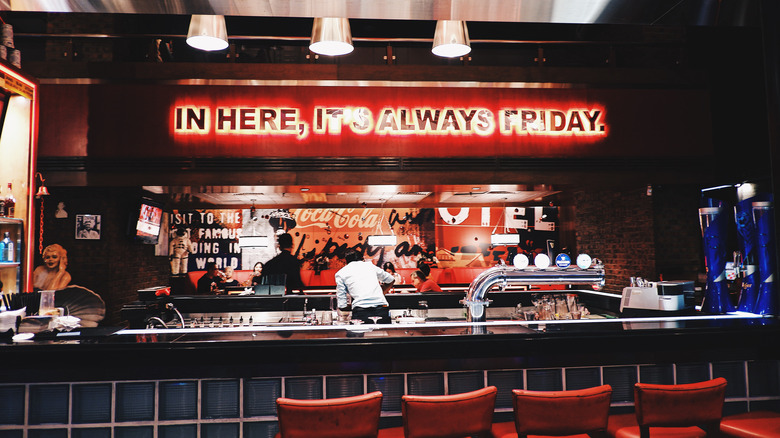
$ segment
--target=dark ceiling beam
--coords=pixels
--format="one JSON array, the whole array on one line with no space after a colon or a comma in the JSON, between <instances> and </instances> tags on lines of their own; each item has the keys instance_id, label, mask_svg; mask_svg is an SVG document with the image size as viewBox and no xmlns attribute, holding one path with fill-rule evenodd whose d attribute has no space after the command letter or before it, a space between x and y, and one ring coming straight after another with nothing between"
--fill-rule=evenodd
<instances>
[{"instance_id":1,"label":"dark ceiling beam","mask_svg":"<svg viewBox=\"0 0 780 438\"><path fill-rule=\"evenodd\" d=\"M428 86L456 86L460 83L530 83L553 86L585 84L592 86L602 85L648 86L669 85L690 86L707 83L704 72L684 69L623 69L606 66L602 68L550 67L433 66L407 65L365 65L301 64L169 63L25 62L25 70L44 84L64 83L137 82L196 81L199 85L212 81L243 81L247 84L259 84L277 81L347 81L410 82L424 83Z\"/></svg>"}]
</instances>

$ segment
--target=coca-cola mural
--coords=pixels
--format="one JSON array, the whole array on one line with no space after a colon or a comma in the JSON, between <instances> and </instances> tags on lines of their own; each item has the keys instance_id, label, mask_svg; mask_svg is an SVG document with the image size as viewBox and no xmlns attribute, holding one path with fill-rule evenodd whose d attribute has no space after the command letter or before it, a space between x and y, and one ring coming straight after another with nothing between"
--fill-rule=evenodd
<instances>
[{"instance_id":1,"label":"coca-cola mural","mask_svg":"<svg viewBox=\"0 0 780 438\"><path fill-rule=\"evenodd\" d=\"M202 270L207 262L215 261L220 268L251 269L257 261L266 262L276 254L275 236L288 231L294 238L293 252L302 260L304 269L317 271L340 268L344 264L343 255L350 249L356 249L379 265L390 261L398 268L414 268L422 257L441 268L460 267L485 267L511 260L518 253L534 254L547 251L550 244L558 241L558 207L534 207L394 208L272 209L229 209L172 211L170 240L188 238L187 266L189 271ZM519 234L519 245L491 245L491 234ZM368 237L395 235L395 246L376 246L367 244ZM239 246L239 236L261 237L263 246Z\"/></svg>"}]
</instances>

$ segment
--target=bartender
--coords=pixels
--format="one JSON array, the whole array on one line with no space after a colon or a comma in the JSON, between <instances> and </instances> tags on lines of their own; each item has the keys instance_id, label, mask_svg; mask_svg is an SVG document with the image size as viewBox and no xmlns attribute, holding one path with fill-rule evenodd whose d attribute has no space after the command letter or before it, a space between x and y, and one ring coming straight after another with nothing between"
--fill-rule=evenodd
<instances>
[{"instance_id":1,"label":"bartender","mask_svg":"<svg viewBox=\"0 0 780 438\"><path fill-rule=\"evenodd\" d=\"M354 250L350 250L345 256L346 265L335 273L337 302L340 316L349 311L350 305L348 301L348 294L351 300L352 319L369 323L373 322L372 317L379 318L375 323L387 324L391 323L388 303L384 295L394 284L394 279L392 275L378 267L369 261L364 261L362 254Z\"/></svg>"}]
</instances>

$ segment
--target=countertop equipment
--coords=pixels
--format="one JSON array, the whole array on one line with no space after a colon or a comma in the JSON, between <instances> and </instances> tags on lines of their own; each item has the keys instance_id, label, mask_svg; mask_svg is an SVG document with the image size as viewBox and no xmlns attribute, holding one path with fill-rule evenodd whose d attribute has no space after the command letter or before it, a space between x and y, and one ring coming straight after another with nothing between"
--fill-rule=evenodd
<instances>
[{"instance_id":1,"label":"countertop equipment","mask_svg":"<svg viewBox=\"0 0 780 438\"><path fill-rule=\"evenodd\" d=\"M634 286L623 288L620 310L622 312L626 309L637 309L667 311L679 311L693 307L694 287L694 281L661 281L657 282L647 282L641 286Z\"/></svg>"}]
</instances>

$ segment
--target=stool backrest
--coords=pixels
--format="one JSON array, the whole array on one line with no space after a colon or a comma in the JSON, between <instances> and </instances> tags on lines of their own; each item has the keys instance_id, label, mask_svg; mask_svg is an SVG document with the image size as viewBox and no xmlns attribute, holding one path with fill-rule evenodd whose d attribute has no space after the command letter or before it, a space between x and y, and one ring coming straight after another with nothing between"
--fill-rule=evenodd
<instances>
[{"instance_id":1,"label":"stool backrest","mask_svg":"<svg viewBox=\"0 0 780 438\"><path fill-rule=\"evenodd\" d=\"M606 431L611 399L612 388L609 384L580 390L558 391L543 391L513 390L513 404L515 416L515 424L518 436L535 435L569 435L595 433L602 433Z\"/></svg>"},{"instance_id":2,"label":"stool backrest","mask_svg":"<svg viewBox=\"0 0 780 438\"><path fill-rule=\"evenodd\" d=\"M405 438L443 438L473 436L489 436L491 428L497 390L495 385L478 390L460 394L436 396L421 396L405 395L402 399L402 410Z\"/></svg>"},{"instance_id":3,"label":"stool backrest","mask_svg":"<svg viewBox=\"0 0 780 438\"><path fill-rule=\"evenodd\" d=\"M276 402L279 427L279 437L285 438L374 438L378 435L379 421L381 413L382 393L378 391L358 396L317 400L299 400L284 398L278 398Z\"/></svg>"},{"instance_id":4,"label":"stool backrest","mask_svg":"<svg viewBox=\"0 0 780 438\"><path fill-rule=\"evenodd\" d=\"M710 431L716 431L721 420L727 382L725 378L717 378L712 380L688 384L668 385L637 383L635 387L635 401L637 421L641 431L650 427L675 427L702 426L710 436Z\"/></svg>"}]
</instances>

